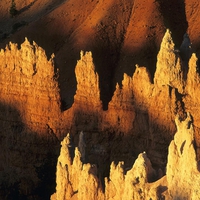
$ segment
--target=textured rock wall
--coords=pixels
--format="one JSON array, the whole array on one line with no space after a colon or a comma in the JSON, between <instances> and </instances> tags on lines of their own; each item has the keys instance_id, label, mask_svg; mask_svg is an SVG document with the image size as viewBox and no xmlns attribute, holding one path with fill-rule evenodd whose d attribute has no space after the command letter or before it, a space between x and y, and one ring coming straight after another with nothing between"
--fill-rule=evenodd
<instances>
[{"instance_id":1,"label":"textured rock wall","mask_svg":"<svg viewBox=\"0 0 200 200\"><path fill-rule=\"evenodd\" d=\"M48 173L42 172L42 168L45 163L49 162L50 168L53 159L58 155L58 151L59 143L58 138L61 135L62 129L59 124L61 115L59 89L54 70L53 57L49 60L47 58L44 50L35 43L31 44L26 38L24 42L19 49L16 44L10 43L5 50L1 50L0 55L0 97L0 125L1 123L0 157L1 161L0 166L0 172L1 176L0 183L2 193L6 193L8 198L13 198L15 188L19 196L23 198L23 195L29 196L38 188L41 181L41 173L45 173L43 177L47 178ZM2 188L10 186L12 189L6 188ZM53 156L48 158L48 155Z\"/></svg>"},{"instance_id":2,"label":"textured rock wall","mask_svg":"<svg viewBox=\"0 0 200 200\"><path fill-rule=\"evenodd\" d=\"M37 186L41 179L38 172L44 163L49 162L58 155L59 145L59 140L63 138L66 133L70 132L74 145L78 146L79 132L84 131L85 153L84 163L95 163L98 167L98 180L94 185L103 183L104 178L109 176L111 162L124 161L124 169L130 169L140 153L145 151L156 169L160 168L164 169L167 163L167 148L176 130L174 119L178 113L182 121L187 117L186 112L190 112L193 117L195 143L197 147L197 160L199 160L199 149L200 145L199 128L199 84L198 61L195 54L191 55L190 42L184 40L180 49L175 49L170 31L167 30L162 42L158 58L157 67L153 81L146 67L137 66L132 78L125 73L122 85L117 84L116 89L106 111L102 109L102 103L100 99L99 78L96 72L91 52L81 53L80 59L77 63L75 70L77 83L77 89L72 107L65 111L61 111L60 94L53 62L53 57L48 60L43 49L34 43L30 44L26 39L19 50L15 44L10 43L5 50L0 51L0 76L1 82L0 86L1 102L0 110L1 136L1 152L0 156L3 161L0 165L2 177L10 184L19 181L22 194L30 194ZM73 189L69 195L77 191L78 183L74 183ZM83 174L92 166L85 166ZM88 180L94 182L95 178L89 176ZM113 188L112 184L108 181L104 183ZM103 194L98 189L98 195ZM61 171L66 167L60 166ZM67 185L69 181L60 185ZM25 184L30 179L31 183ZM28 189L23 186L28 185ZM74 174L77 178L79 175Z\"/></svg>"},{"instance_id":3,"label":"textured rock wall","mask_svg":"<svg viewBox=\"0 0 200 200\"><path fill-rule=\"evenodd\" d=\"M187 117L184 122L180 120L179 116L176 117L177 132L175 135L174 140L170 143L167 167L167 171L166 176L167 176L168 188L169 194L171 199L200 199L199 191L199 187L200 175L196 154L194 146L194 127L192 121L193 121L191 115L187 112Z\"/></svg>"},{"instance_id":4,"label":"textured rock wall","mask_svg":"<svg viewBox=\"0 0 200 200\"><path fill-rule=\"evenodd\" d=\"M75 150L75 155L73 161L70 155L70 149L71 147L69 137L69 133L68 136L62 141L62 145L59 158L58 158L56 178L57 187L56 188L56 193L51 196L51 200L78 199L142 199L140 198L147 199L145 198L159 199L159 194L157 194L158 188L162 183L157 183L151 187L149 182L153 180L156 176L156 171L152 168L151 163L147 156L145 152L140 154L132 168L125 175L124 163L120 162L116 166L113 161L110 167L110 177L105 179L105 188L103 193L103 188L100 180L98 176L98 169L96 165L88 163L84 165L81 161L81 155L77 147Z\"/></svg>"},{"instance_id":5,"label":"textured rock wall","mask_svg":"<svg viewBox=\"0 0 200 200\"><path fill-rule=\"evenodd\" d=\"M41 133L46 131L44 125L47 124L51 127L56 129L56 125L60 114L60 104L58 83L55 79L54 67L53 62L53 57L48 61L44 50L35 44L31 45L27 39L26 39L19 49L16 44L11 43L7 46L5 51L1 50L0 56L1 86L0 84L1 102L3 104L7 104L15 108L20 112L21 120L33 131L39 131Z\"/></svg>"},{"instance_id":6,"label":"textured rock wall","mask_svg":"<svg viewBox=\"0 0 200 200\"><path fill-rule=\"evenodd\" d=\"M199 184L200 174L194 146L194 129L191 115L188 112L185 120L182 120L178 114L175 119L177 131L169 146L168 160L167 167L166 176L159 178L163 175L160 172L153 169L150 161L147 156L146 152L140 153L134 163L131 169L126 170L122 161L117 164L111 163L109 178L105 178L105 189L102 191L102 186L98 176L98 169L96 165L84 164L80 161L81 155L76 147L73 163L70 154L71 145L70 144L69 135L62 141L62 145L60 155L58 159L56 181L57 185L56 189L56 193L51 196L51 200L78 199L117 199L129 199L133 200L142 199L167 199L171 200L182 199L199 199Z\"/></svg>"}]
</instances>

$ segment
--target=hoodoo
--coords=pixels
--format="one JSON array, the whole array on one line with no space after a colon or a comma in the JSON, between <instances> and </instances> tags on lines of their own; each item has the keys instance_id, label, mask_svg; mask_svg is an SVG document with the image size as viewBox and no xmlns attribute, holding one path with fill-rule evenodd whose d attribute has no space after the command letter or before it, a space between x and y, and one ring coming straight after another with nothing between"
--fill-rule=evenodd
<instances>
[{"instance_id":1,"label":"hoodoo","mask_svg":"<svg viewBox=\"0 0 200 200\"><path fill-rule=\"evenodd\" d=\"M25 0L19 0L13 1L5 0L0 2L0 138L0 199L34 199L38 200L55 199L120 199L199 199L198 193L200 151L200 77L199 73L200 39L199 12L200 4L198 0L170 0L166 1L156 0L100 0ZM14 16L10 14L14 4L17 12Z\"/></svg>"}]
</instances>

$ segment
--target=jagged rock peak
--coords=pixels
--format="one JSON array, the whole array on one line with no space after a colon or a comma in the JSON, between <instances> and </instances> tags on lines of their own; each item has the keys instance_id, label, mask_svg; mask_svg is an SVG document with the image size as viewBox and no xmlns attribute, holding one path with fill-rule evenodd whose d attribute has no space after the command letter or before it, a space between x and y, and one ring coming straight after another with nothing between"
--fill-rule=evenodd
<instances>
[{"instance_id":1,"label":"jagged rock peak","mask_svg":"<svg viewBox=\"0 0 200 200\"><path fill-rule=\"evenodd\" d=\"M129 103L133 103L131 102L133 99L133 82L132 77L128 76L125 72L123 77L122 84L122 89L117 82L116 87L114 94L110 103L109 102L109 106L114 106L118 105L127 107Z\"/></svg>"},{"instance_id":2,"label":"jagged rock peak","mask_svg":"<svg viewBox=\"0 0 200 200\"><path fill-rule=\"evenodd\" d=\"M175 49L175 45L173 41L171 31L168 29L167 29L165 34L162 40L161 47L162 50L170 51L174 51Z\"/></svg>"},{"instance_id":3,"label":"jagged rock peak","mask_svg":"<svg viewBox=\"0 0 200 200\"><path fill-rule=\"evenodd\" d=\"M96 71L95 73L95 67L93 62L92 53L90 52L86 52L85 55L83 51L81 51L80 54L80 59L77 63L75 70L76 77L77 81L77 89L75 97L75 101L79 101L86 104L96 104L97 106L101 106L100 96L99 81L99 77L97 73Z\"/></svg>"},{"instance_id":4,"label":"jagged rock peak","mask_svg":"<svg viewBox=\"0 0 200 200\"><path fill-rule=\"evenodd\" d=\"M157 57L157 63L156 70L154 78L154 82L159 88L163 85L168 85L170 86L178 89L181 94L183 91L184 82L183 77L183 67L182 67L180 58L179 54L179 50L175 50L175 45L172 38L171 33L168 29L167 30L162 40L160 50Z\"/></svg>"},{"instance_id":5,"label":"jagged rock peak","mask_svg":"<svg viewBox=\"0 0 200 200\"><path fill-rule=\"evenodd\" d=\"M149 193L148 189L147 188L148 183L155 177L155 171L152 167L151 163L148 157L147 156L146 152L144 152L139 154L131 170L128 171L125 177L125 181L124 190L123 199L145 199L146 196L146 199L157 199L156 188L154 192ZM140 191L140 193L136 192L139 191Z\"/></svg>"},{"instance_id":6,"label":"jagged rock peak","mask_svg":"<svg viewBox=\"0 0 200 200\"><path fill-rule=\"evenodd\" d=\"M188 93L194 93L194 91L197 86L200 82L200 79L198 65L198 58L197 58L195 53L193 53L189 61L189 68L187 76L187 87Z\"/></svg>"},{"instance_id":7,"label":"jagged rock peak","mask_svg":"<svg viewBox=\"0 0 200 200\"><path fill-rule=\"evenodd\" d=\"M198 170L198 166L196 158L196 153L194 147L194 134L193 121L191 115L187 112L187 118L183 121L180 120L179 116L176 116L175 123L176 121L177 131L174 137L174 140L170 143L169 150L167 167L167 171L168 191L171 199L200 199L200 191L199 186L200 178L200 174Z\"/></svg>"},{"instance_id":8,"label":"jagged rock peak","mask_svg":"<svg viewBox=\"0 0 200 200\"><path fill-rule=\"evenodd\" d=\"M71 161L70 152L70 145L69 133L63 140L61 143L62 146L60 151L60 155L58 159L57 165L56 178L56 193L51 196L51 200L61 200L72 199L74 195L78 199L102 199L102 198L103 192L102 194L100 182L97 177L97 170L96 166L88 163L84 165L81 161L81 154L77 147L75 149L75 155L73 160L73 164Z\"/></svg>"},{"instance_id":9,"label":"jagged rock peak","mask_svg":"<svg viewBox=\"0 0 200 200\"><path fill-rule=\"evenodd\" d=\"M48 61L44 48L39 47L34 41L32 45L26 37L25 40L21 45L19 50L18 45L14 43L10 42L9 45L6 46L5 50L1 49L0 56L1 62L1 66L7 68L4 66L8 66L8 69L17 72L19 71L20 73L30 77L35 75L45 77L51 76L49 77L54 77L54 61L53 63L54 57L54 53Z\"/></svg>"},{"instance_id":10,"label":"jagged rock peak","mask_svg":"<svg viewBox=\"0 0 200 200\"><path fill-rule=\"evenodd\" d=\"M107 200L116 199L133 199L135 200L147 197L153 199L157 199L157 186L152 189L149 189L149 181L155 174L155 172L151 165L151 163L147 156L145 152L141 153L136 160L132 168L125 175L124 162L119 162L117 165L112 162L110 168L110 174L109 178L105 178L105 193L102 189L102 185L98 176L98 171L97 166L89 163L85 164L81 163L81 155L78 149L79 148L75 148L75 155L73 163L69 162L69 134L61 143L62 145L57 165L56 182L57 184L56 189L56 193L51 196L52 200L80 199L87 199L91 200L94 199L99 200L103 199Z\"/></svg>"}]
</instances>

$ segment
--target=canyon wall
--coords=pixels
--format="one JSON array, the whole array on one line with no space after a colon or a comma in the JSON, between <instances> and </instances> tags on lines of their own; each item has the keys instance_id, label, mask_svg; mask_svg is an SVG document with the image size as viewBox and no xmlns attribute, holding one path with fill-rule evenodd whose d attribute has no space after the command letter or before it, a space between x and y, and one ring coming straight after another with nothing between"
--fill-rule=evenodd
<instances>
[{"instance_id":1,"label":"canyon wall","mask_svg":"<svg viewBox=\"0 0 200 200\"><path fill-rule=\"evenodd\" d=\"M185 35L180 49L176 49L172 39L171 33L168 29L163 38L157 58L156 72L153 80L147 69L143 66L136 66L136 70L132 76L125 74L121 85L116 83L116 89L109 104L107 110L103 110L103 104L100 98L99 79L91 52L81 52L75 68L77 87L73 105L63 112L62 108L58 80L58 72L54 64L54 55L48 60L43 49L34 42L32 44L26 39L19 49L16 44L10 43L6 48L0 52L0 73L1 116L0 120L1 126L1 152L0 156L2 161L0 165L2 195L9 193L15 194L16 191L5 190L4 188L17 188L18 196L43 196L52 194L55 182L54 177L57 157L59 154L60 142L70 131L71 139L71 147L75 148L79 143L79 134L83 130L84 149L85 155L83 160L78 150L70 150L71 158L67 154L68 159L67 163L59 164L57 172L70 177L66 180L61 180L57 187L63 188L63 183L68 189L58 189L63 196L67 195L71 197L77 193L78 183L70 187L72 175L77 170L76 161L81 174L88 174L88 170L91 168L93 175L88 175L87 180L93 183L93 187L100 198L105 195L108 200L114 195L124 198L126 193L119 191L114 192L114 187L108 178L104 182L104 178L116 173L120 180L115 180L117 186L125 181L125 186L120 190L134 192L128 189L131 181L128 175L137 173L140 163L146 163L148 169L141 169L140 173L148 175L149 170L154 174L154 178L144 179L139 187L143 188L141 194L154 197L157 193L156 187L152 190L144 191L144 188L148 188L149 183L158 178L158 174L165 174L165 169L167 162L168 147L176 131L174 119L177 114L182 122L187 118L187 112L190 112L193 117L194 140L197 154L197 162L199 158L200 139L199 134L199 86L198 59L192 51L188 35ZM83 192L77 194L81 199L88 189L82 182ZM82 162L86 164L82 173ZM163 190L164 186L159 186L159 190ZM91 189L91 199L94 194ZM65 172L67 164L69 169ZM151 166L146 154L151 161ZM72 176L78 177L78 173ZM138 157L139 161L135 162ZM96 172L95 165L98 169Z\"/></svg>"},{"instance_id":2,"label":"canyon wall","mask_svg":"<svg viewBox=\"0 0 200 200\"><path fill-rule=\"evenodd\" d=\"M81 153L76 148L74 160L68 155L66 155L67 160L71 160L70 164L62 164L61 160L58 160L57 169L57 191L52 197L52 199L82 199L86 198L95 199L160 199L164 198L169 199L189 198L196 199L198 194L196 185L187 190L193 179L198 181L199 177L198 165L199 159L199 141L198 133L199 133L197 112L191 109L198 104L195 97L198 93L199 78L196 54L192 54L191 44L186 34L180 49L176 49L171 36L171 32L167 30L161 44L155 75L152 84L150 74L146 68L137 66L132 78L125 74L122 82L122 86L116 85L116 89L106 111L98 110L98 120L93 125L89 132L84 130L86 155L86 164L81 162ZM88 98L86 104L94 105L95 101L98 109L99 101L95 98ZM98 82L88 80L92 87L96 84L94 88L98 88ZM169 147L169 152L167 147L173 137L176 130L178 130ZM61 175L65 173L67 167L67 181ZM92 116L88 116L90 123L94 120ZM192 162L191 168L187 168L188 162ZM97 133L96 128L103 131L101 134ZM66 148L66 153L68 148L64 143L62 148ZM93 73L94 80L99 78ZM78 86L77 95L79 95L80 86ZM76 95L72 109L76 104ZM164 167L167 165L166 177ZM76 182L76 187L72 186L74 181ZM92 56L87 52L85 56ZM79 83L79 76L77 76L77 82ZM187 111L191 112L193 119ZM151 160L155 169L154 170L150 161ZM110 163L110 167L104 167ZM76 174L70 172L76 170ZM190 160L187 156L192 155ZM194 92L194 99L191 100ZM110 178L102 179L106 176ZM66 184L61 184L64 180ZM89 74L92 74L88 68ZM78 162L78 168L75 167ZM83 84L86 89L86 84ZM139 156L134 156L138 153Z\"/></svg>"},{"instance_id":3,"label":"canyon wall","mask_svg":"<svg viewBox=\"0 0 200 200\"><path fill-rule=\"evenodd\" d=\"M1 97L0 102L1 146L0 160L1 159L0 167L1 181L0 179L1 189L1 193L9 198L16 192L22 197L24 195L29 196L37 189L39 193L39 184L42 183L41 176L42 171L41 170L44 164L48 160L50 167L58 153L60 132L58 131L60 118L61 114L60 107L60 98L58 84L56 79L56 75L53 62L53 54L50 60L48 60L44 50L35 43L31 44L26 38L24 42L19 49L16 44L10 43L5 50L1 50L0 55L0 95ZM44 175L47 179L48 174Z\"/></svg>"}]
</instances>

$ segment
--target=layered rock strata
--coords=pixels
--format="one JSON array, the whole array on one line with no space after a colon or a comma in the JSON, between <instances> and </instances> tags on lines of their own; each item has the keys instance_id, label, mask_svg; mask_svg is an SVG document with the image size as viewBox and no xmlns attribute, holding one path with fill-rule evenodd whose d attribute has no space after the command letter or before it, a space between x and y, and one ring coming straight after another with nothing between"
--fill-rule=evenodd
<instances>
[{"instance_id":1,"label":"layered rock strata","mask_svg":"<svg viewBox=\"0 0 200 200\"><path fill-rule=\"evenodd\" d=\"M53 59L48 60L43 49L34 43L30 44L26 39L19 49L16 44L10 43L5 50L0 51L0 60L1 82L0 86L1 102L1 117L0 121L2 129L1 136L1 155L2 162L0 166L2 176L1 184L5 179L7 184L19 183L20 193L28 195L32 194L41 182L42 167L54 163L59 151L59 141L63 139L67 132L70 132L74 145L78 146L80 131L84 133L85 152L84 163L95 163L98 167L98 176L103 186L104 178L109 176L110 170L110 165L113 161L117 163L123 160L125 169L130 169L140 153L145 151L156 169L160 168L164 171L167 161L168 146L176 130L174 119L178 113L182 121L187 117L186 112L190 112L193 117L194 137L197 150L197 160L199 160L200 133L199 128L199 83L198 60L195 54L191 54L191 45L189 41L184 42L180 49L176 49L172 39L170 31L167 30L162 42L158 58L154 80L145 67L137 66L132 78L125 73L122 85L118 84L106 111L103 111L99 87L99 77L96 71L91 52L81 53L80 59L77 63L75 70L77 85L77 89L72 107L65 111L61 111L60 93L56 75ZM31 184L24 184L30 180ZM25 185L31 186L26 189ZM77 191L73 188L72 193ZM11 175L15 173L15 178ZM98 191L99 196L102 191Z\"/></svg>"},{"instance_id":2,"label":"layered rock strata","mask_svg":"<svg viewBox=\"0 0 200 200\"><path fill-rule=\"evenodd\" d=\"M48 174L43 171L44 162L49 162L50 168L53 159L54 159L58 152L57 150L59 146L58 134L55 134L59 125L59 118L61 114L60 107L60 100L58 84L56 79L54 66L53 63L53 56L49 61L47 58L44 50L35 43L31 44L26 38L24 42L19 49L16 44L10 43L5 50L0 50L0 94L1 98L0 103L0 125L1 123L0 157L1 161L0 166L0 177L1 193L6 194L7 198L15 198L11 195L14 195L16 191L18 195L21 199L24 195L28 196L38 189L40 183L42 183L45 179L41 180L41 174L42 172L47 179ZM50 143L55 146L50 147ZM53 156L48 158L48 155L52 155Z\"/></svg>"},{"instance_id":3,"label":"layered rock strata","mask_svg":"<svg viewBox=\"0 0 200 200\"><path fill-rule=\"evenodd\" d=\"M51 198L52 200L79 199L135 199L148 198L157 199L157 188L150 188L148 181L154 180L156 173L153 169L150 161L147 157L145 152L140 154L134 164L131 170L125 175L124 166L124 162L119 162L117 165L113 162L110 167L110 177L105 179L105 187L104 191L100 180L98 176L98 169L96 165L88 163L84 165L81 161L81 155L80 151L76 147L75 151L75 155L73 159L70 156L70 146L69 133L68 136L62 141L62 145L59 158L57 164L56 182L57 184L56 188L56 192Z\"/></svg>"},{"instance_id":4,"label":"layered rock strata","mask_svg":"<svg viewBox=\"0 0 200 200\"><path fill-rule=\"evenodd\" d=\"M192 200L200 198L199 184L200 178L199 166L199 162L197 162L197 158L195 149L194 144L195 144L194 139L194 129L192 117L188 112L187 117L184 122L180 120L180 116L176 117L177 132L174 137L174 140L170 143L167 167L167 176L168 190L170 199L192 199Z\"/></svg>"},{"instance_id":5,"label":"layered rock strata","mask_svg":"<svg viewBox=\"0 0 200 200\"><path fill-rule=\"evenodd\" d=\"M113 163L111 164L109 178L105 178L105 188L103 192L98 176L98 170L96 166L88 163L84 164L80 161L81 155L76 147L73 163L69 153L70 146L69 135L63 140L60 154L57 165L57 174L56 183L57 181L56 193L50 198L53 200L78 199L103 199L107 200L116 199L116 200L123 199L137 200L138 199L170 199L168 200L177 199L199 199L199 188L200 174L194 146L194 131L191 114L187 113L187 118L183 121L181 120L179 115L177 115L175 120L177 128L177 131L169 146L169 151L166 176L161 178L156 181L155 180L160 175L152 167L151 163L145 152L138 155L138 157L132 167L125 174L124 163L120 161L117 165Z\"/></svg>"}]
</instances>

